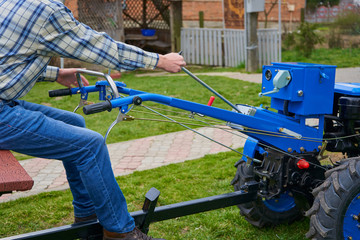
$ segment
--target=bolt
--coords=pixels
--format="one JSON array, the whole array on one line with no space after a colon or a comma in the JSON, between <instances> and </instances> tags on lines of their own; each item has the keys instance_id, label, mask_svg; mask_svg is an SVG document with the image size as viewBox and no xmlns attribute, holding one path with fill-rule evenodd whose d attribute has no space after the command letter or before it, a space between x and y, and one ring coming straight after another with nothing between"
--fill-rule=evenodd
<instances>
[{"instance_id":1,"label":"bolt","mask_svg":"<svg viewBox=\"0 0 360 240\"><path fill-rule=\"evenodd\" d=\"M359 217L357 215L353 215L353 219L357 221L359 220Z\"/></svg>"},{"instance_id":2,"label":"bolt","mask_svg":"<svg viewBox=\"0 0 360 240\"><path fill-rule=\"evenodd\" d=\"M292 148L288 148L287 150L288 152L292 152Z\"/></svg>"},{"instance_id":3,"label":"bolt","mask_svg":"<svg viewBox=\"0 0 360 240\"><path fill-rule=\"evenodd\" d=\"M287 80L290 80L292 78L289 76L288 75Z\"/></svg>"},{"instance_id":4,"label":"bolt","mask_svg":"<svg viewBox=\"0 0 360 240\"><path fill-rule=\"evenodd\" d=\"M278 203L280 201L277 199L275 199L275 202Z\"/></svg>"},{"instance_id":5,"label":"bolt","mask_svg":"<svg viewBox=\"0 0 360 240\"><path fill-rule=\"evenodd\" d=\"M80 90L78 90L77 93L78 95L80 92Z\"/></svg>"},{"instance_id":6,"label":"bolt","mask_svg":"<svg viewBox=\"0 0 360 240\"><path fill-rule=\"evenodd\" d=\"M354 239L350 236L346 238L349 240L351 240Z\"/></svg>"},{"instance_id":7,"label":"bolt","mask_svg":"<svg viewBox=\"0 0 360 240\"><path fill-rule=\"evenodd\" d=\"M300 151L303 152L305 151L305 148L304 147L300 147Z\"/></svg>"},{"instance_id":8,"label":"bolt","mask_svg":"<svg viewBox=\"0 0 360 240\"><path fill-rule=\"evenodd\" d=\"M359 146L358 143L354 143L354 146L357 147Z\"/></svg>"},{"instance_id":9,"label":"bolt","mask_svg":"<svg viewBox=\"0 0 360 240\"><path fill-rule=\"evenodd\" d=\"M300 89L297 93L299 97L303 96L304 92L301 90Z\"/></svg>"},{"instance_id":10,"label":"bolt","mask_svg":"<svg viewBox=\"0 0 360 240\"><path fill-rule=\"evenodd\" d=\"M360 199L360 195L356 198L359 199Z\"/></svg>"},{"instance_id":11,"label":"bolt","mask_svg":"<svg viewBox=\"0 0 360 240\"><path fill-rule=\"evenodd\" d=\"M321 144L320 146L319 144L318 149L321 150L322 148Z\"/></svg>"},{"instance_id":12,"label":"bolt","mask_svg":"<svg viewBox=\"0 0 360 240\"><path fill-rule=\"evenodd\" d=\"M267 88L263 87L263 91L264 90Z\"/></svg>"}]
</instances>

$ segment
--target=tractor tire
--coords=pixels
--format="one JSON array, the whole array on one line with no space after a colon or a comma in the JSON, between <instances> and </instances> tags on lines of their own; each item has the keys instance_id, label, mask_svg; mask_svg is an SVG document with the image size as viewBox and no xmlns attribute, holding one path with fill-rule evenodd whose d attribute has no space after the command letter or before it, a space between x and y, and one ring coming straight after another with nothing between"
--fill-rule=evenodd
<instances>
[{"instance_id":1,"label":"tractor tire","mask_svg":"<svg viewBox=\"0 0 360 240\"><path fill-rule=\"evenodd\" d=\"M306 212L306 216L310 217L310 228L306 235L307 238L314 239L350 239L360 239L360 157L344 159L339 166L328 171L325 174L326 179L322 185L312 191L315 198L313 206Z\"/></svg>"},{"instance_id":2,"label":"tractor tire","mask_svg":"<svg viewBox=\"0 0 360 240\"><path fill-rule=\"evenodd\" d=\"M260 228L268 226L274 226L280 224L286 223L290 224L291 223L302 218L303 216L302 212L296 206L292 206L288 209L284 209L281 205L278 211L269 209L269 208L262 199L258 198L257 200L250 202L237 205L240 210L240 214L245 217L248 222L253 225ZM247 166L246 161L240 161L237 167L237 171L235 176L232 182L235 191L239 191L245 183L250 181L254 181L254 175L252 166Z\"/></svg>"}]
</instances>

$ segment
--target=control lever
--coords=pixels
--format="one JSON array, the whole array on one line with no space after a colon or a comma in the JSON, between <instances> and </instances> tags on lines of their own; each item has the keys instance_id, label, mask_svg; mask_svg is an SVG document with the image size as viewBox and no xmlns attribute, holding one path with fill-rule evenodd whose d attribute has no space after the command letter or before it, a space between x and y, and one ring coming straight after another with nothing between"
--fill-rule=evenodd
<instances>
[{"instance_id":1,"label":"control lever","mask_svg":"<svg viewBox=\"0 0 360 240\"><path fill-rule=\"evenodd\" d=\"M285 87L289 84L291 80L291 76L288 70L278 70L278 71L273 80L273 84L274 88L272 91L270 91L263 93L259 93L259 96L270 95L268 94L276 93L280 91L280 89Z\"/></svg>"},{"instance_id":2,"label":"control lever","mask_svg":"<svg viewBox=\"0 0 360 240\"><path fill-rule=\"evenodd\" d=\"M73 112L75 113L78 109L88 104L87 103L88 93L82 89L84 89L84 86L82 82L80 73L78 71L76 74L76 79L78 83L79 88L78 92L79 91L81 92L81 96L80 101L78 105L74 110Z\"/></svg>"}]
</instances>

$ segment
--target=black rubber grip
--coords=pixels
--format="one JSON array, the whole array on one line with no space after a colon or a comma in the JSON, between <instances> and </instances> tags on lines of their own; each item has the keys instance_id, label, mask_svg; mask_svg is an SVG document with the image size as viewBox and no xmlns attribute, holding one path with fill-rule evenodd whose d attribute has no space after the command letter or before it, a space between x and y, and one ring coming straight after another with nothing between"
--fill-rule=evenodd
<instances>
[{"instance_id":1,"label":"black rubber grip","mask_svg":"<svg viewBox=\"0 0 360 240\"><path fill-rule=\"evenodd\" d=\"M53 97L62 96L72 95L71 89L69 88L65 89L63 89L53 90L49 91L49 97Z\"/></svg>"},{"instance_id":2,"label":"black rubber grip","mask_svg":"<svg viewBox=\"0 0 360 240\"><path fill-rule=\"evenodd\" d=\"M110 101L104 101L106 102L102 102L85 106L83 107L83 111L85 115L87 115L101 112L107 110L107 111L111 111L112 109L112 105Z\"/></svg>"}]
</instances>

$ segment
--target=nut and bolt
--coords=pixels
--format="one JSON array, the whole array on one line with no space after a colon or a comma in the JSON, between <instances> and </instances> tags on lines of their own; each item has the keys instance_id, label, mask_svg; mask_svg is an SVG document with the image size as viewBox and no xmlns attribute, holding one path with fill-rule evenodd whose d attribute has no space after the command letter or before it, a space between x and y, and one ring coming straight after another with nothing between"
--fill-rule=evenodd
<instances>
[{"instance_id":1,"label":"nut and bolt","mask_svg":"<svg viewBox=\"0 0 360 240\"><path fill-rule=\"evenodd\" d=\"M300 89L297 93L299 97L303 96L304 94L305 93L301 90Z\"/></svg>"}]
</instances>

